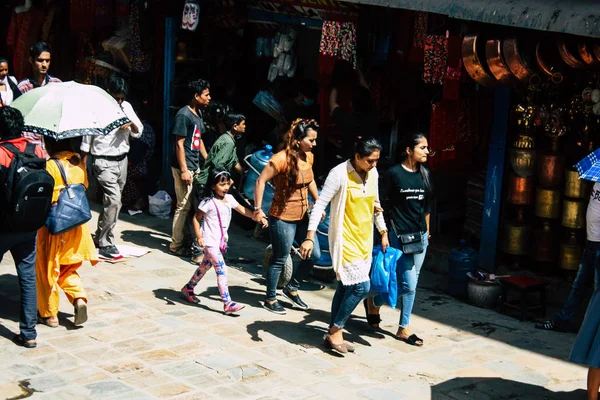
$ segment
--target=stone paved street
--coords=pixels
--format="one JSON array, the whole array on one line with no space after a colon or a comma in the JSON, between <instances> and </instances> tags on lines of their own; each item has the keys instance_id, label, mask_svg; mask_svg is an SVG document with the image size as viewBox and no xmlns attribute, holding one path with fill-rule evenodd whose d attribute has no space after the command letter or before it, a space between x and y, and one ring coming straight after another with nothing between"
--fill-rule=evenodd
<instances>
[{"instance_id":1,"label":"stone paved street","mask_svg":"<svg viewBox=\"0 0 600 400\"><path fill-rule=\"evenodd\" d=\"M252 232L243 230L234 224L231 229L229 284L233 299L248 306L237 316L223 315L214 274L211 270L197 288L201 303L196 306L183 303L178 292L196 268L190 262L166 254L171 222L144 215L131 216L120 214L118 243L148 246L153 252L143 257L114 264L103 262L94 267L85 265L80 271L89 296L89 320L81 329L72 325L73 309L62 294L59 328L39 326L38 348L30 350L14 346L9 339L17 330L19 291L12 259L7 254L0 266L0 397L7 399L36 398L63 399L139 399L162 398L193 399L422 399L450 400L527 399L585 399L585 368L565 362L575 335L537 331L530 322L524 323L493 311L476 308L451 298L439 290L439 276L423 272L411 327L426 341L423 348L412 347L393 338L399 313L388 308L383 310L383 333L374 333L367 326L361 305L347 326L347 338L358 346L355 354L343 357L327 352L322 345L333 290L308 284L301 297L312 307L308 312L290 310L285 317L272 314L261 308L264 290L260 264L265 243L250 238ZM252 258L255 262L245 264L238 261L239 257Z\"/></svg>"}]
</instances>

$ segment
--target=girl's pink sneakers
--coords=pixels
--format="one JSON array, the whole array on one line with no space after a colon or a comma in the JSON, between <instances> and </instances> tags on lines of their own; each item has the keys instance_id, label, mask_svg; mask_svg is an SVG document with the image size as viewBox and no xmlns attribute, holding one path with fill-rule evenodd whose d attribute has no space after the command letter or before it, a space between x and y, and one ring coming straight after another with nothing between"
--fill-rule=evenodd
<instances>
[{"instance_id":1,"label":"girl's pink sneakers","mask_svg":"<svg viewBox=\"0 0 600 400\"><path fill-rule=\"evenodd\" d=\"M224 313L227 314L231 314L239 311L246 307L245 306L234 302L227 303L229 304L224 305Z\"/></svg>"},{"instance_id":2,"label":"girl's pink sneakers","mask_svg":"<svg viewBox=\"0 0 600 400\"><path fill-rule=\"evenodd\" d=\"M181 290L182 297L189 303L198 304L200 303L200 301L195 295L193 289L191 291L186 284Z\"/></svg>"}]
</instances>

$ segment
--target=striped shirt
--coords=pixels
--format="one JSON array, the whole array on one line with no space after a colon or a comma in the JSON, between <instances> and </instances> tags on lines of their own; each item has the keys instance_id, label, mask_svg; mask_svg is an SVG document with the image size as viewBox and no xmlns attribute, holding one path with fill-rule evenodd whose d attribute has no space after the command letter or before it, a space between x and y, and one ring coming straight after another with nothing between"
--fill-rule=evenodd
<instances>
[{"instance_id":1,"label":"striped shirt","mask_svg":"<svg viewBox=\"0 0 600 400\"><path fill-rule=\"evenodd\" d=\"M21 93L25 93L35 88L39 87L44 86L49 83L63 82L60 79L53 77L46 73L46 77L42 84L43 85L39 85L36 80L32 78L28 78L23 80L18 83L18 88Z\"/></svg>"}]
</instances>

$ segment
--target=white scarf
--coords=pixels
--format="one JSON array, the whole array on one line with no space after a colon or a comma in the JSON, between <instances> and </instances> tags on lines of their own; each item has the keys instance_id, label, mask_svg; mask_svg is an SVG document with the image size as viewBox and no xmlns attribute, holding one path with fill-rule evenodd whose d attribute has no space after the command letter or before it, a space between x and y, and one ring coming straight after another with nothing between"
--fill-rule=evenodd
<instances>
[{"instance_id":1,"label":"white scarf","mask_svg":"<svg viewBox=\"0 0 600 400\"><path fill-rule=\"evenodd\" d=\"M2 100L2 103L6 106L10 105L14 98L14 95L8 81L10 79L8 75L4 78L5 79L0 80L0 83L4 84L4 85L6 89L5 91L0 91L0 96Z\"/></svg>"}]
</instances>

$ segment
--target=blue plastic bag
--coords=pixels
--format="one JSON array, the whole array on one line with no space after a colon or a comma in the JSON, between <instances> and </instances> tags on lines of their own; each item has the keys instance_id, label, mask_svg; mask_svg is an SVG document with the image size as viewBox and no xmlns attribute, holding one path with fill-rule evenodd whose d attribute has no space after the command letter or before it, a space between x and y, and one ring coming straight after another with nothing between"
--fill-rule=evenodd
<instances>
[{"instance_id":1,"label":"blue plastic bag","mask_svg":"<svg viewBox=\"0 0 600 400\"><path fill-rule=\"evenodd\" d=\"M384 259L385 254L381 250L381 246L376 246L379 247L379 251L376 252L373 256L370 277L370 284L371 290L375 291L379 293L388 293L389 289L390 279L390 275L389 264L387 269L386 267Z\"/></svg>"},{"instance_id":2,"label":"blue plastic bag","mask_svg":"<svg viewBox=\"0 0 600 400\"><path fill-rule=\"evenodd\" d=\"M403 254L401 250L389 246L383 254L381 244L374 247L373 252L373 259L371 271L371 290L378 292L380 297L389 305L394 309L396 305L398 296L398 286L396 270L396 266L397 262Z\"/></svg>"}]
</instances>

